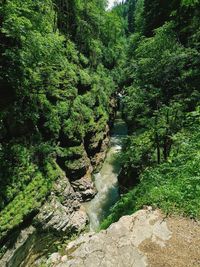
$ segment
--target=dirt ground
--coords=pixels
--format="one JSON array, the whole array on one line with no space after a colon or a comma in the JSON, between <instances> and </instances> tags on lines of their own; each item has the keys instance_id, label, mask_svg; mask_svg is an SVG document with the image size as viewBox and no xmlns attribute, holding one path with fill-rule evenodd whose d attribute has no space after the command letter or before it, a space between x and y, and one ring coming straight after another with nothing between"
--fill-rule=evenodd
<instances>
[{"instance_id":1,"label":"dirt ground","mask_svg":"<svg viewBox=\"0 0 200 267\"><path fill-rule=\"evenodd\" d=\"M166 222L169 229L172 233L172 237L168 240L163 248L156 244L151 241L151 239L145 241L140 245L140 249L147 257L149 266L154 267L200 267L200 222L185 218L181 217L176 217L172 216L174 217L169 217L165 219Z\"/></svg>"}]
</instances>

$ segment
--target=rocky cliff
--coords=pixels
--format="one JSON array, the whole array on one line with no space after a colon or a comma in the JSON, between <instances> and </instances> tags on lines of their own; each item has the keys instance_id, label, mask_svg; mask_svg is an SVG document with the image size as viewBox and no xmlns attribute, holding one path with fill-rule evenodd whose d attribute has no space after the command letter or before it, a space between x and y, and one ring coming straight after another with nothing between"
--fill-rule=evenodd
<instances>
[{"instance_id":1,"label":"rocky cliff","mask_svg":"<svg viewBox=\"0 0 200 267\"><path fill-rule=\"evenodd\" d=\"M25 266L30 266L36 259L44 254L48 251L54 251L55 247L52 248L52 244L61 242L64 239L69 239L73 234L77 235L86 229L88 222L88 218L83 203L92 199L96 195L96 190L92 180L92 173L100 167L106 155L107 148L109 143L109 132L110 126L107 124L103 131L92 132L90 136L86 136L82 143L78 146L73 146L67 149L63 147L58 153L57 162L57 167L62 169L61 174L55 182L51 191L48 197L37 213L30 218L29 221L21 225L17 230L13 230L6 238L6 240L3 244L1 251L4 251L2 258L0 260L0 267L8 266L12 267ZM112 109L115 110L115 102L114 100ZM111 121L115 115L111 114Z\"/></svg>"},{"instance_id":2,"label":"rocky cliff","mask_svg":"<svg viewBox=\"0 0 200 267\"><path fill-rule=\"evenodd\" d=\"M181 267L190 267L199 266L200 262L200 253L197 248L200 244L200 223L181 217L171 217L167 218L158 210L153 210L149 207L130 216L123 216L118 222L113 224L106 230L96 233L89 233L81 236L76 240L69 243L66 247L63 253L55 253L51 255L47 262L47 266L56 267L94 267L98 266L105 267L145 267L149 266L156 267L168 267L172 266Z\"/></svg>"}]
</instances>

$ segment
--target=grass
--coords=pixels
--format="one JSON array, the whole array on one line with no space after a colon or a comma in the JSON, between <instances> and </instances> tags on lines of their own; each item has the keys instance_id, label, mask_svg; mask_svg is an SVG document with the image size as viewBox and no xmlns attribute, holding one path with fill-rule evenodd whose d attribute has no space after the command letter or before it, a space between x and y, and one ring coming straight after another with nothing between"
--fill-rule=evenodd
<instances>
[{"instance_id":1,"label":"grass","mask_svg":"<svg viewBox=\"0 0 200 267\"><path fill-rule=\"evenodd\" d=\"M131 214L140 209L146 205L150 205L154 207L162 209L166 214L175 213L180 214L194 218L200 218L200 134L198 133L188 140L186 140L181 146L179 153L167 162L161 164L154 167L150 167L143 171L143 172L140 176L140 182L130 191L122 196L122 198L114 205L110 211L110 215L102 222L101 229L105 229L114 222L118 221L120 217Z\"/></svg>"},{"instance_id":2,"label":"grass","mask_svg":"<svg viewBox=\"0 0 200 267\"><path fill-rule=\"evenodd\" d=\"M32 181L26 186L24 190L19 193L0 213L0 241L7 235L9 231L21 224L27 216L40 207L48 194L52 186L52 182L58 178L61 174L61 171L58 166L54 163L47 163L46 168L46 174L42 173L38 171Z\"/></svg>"}]
</instances>

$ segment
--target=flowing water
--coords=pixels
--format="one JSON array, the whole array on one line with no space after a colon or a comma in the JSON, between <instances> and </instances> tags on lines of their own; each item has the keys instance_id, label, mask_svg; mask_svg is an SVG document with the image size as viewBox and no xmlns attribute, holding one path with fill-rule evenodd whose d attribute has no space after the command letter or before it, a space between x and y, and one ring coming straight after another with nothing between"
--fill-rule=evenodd
<instances>
[{"instance_id":1,"label":"flowing water","mask_svg":"<svg viewBox=\"0 0 200 267\"><path fill-rule=\"evenodd\" d=\"M119 199L118 184L118 180L117 178L121 168L120 162L116 159L115 155L120 152L122 146L122 142L124 138L127 134L127 128L125 122L122 120L120 111L118 112L115 120L113 129L111 134L110 147L106 156L106 158L100 171L100 172L94 175L95 183L98 192L93 200L86 204L86 210L90 220L90 229L93 231L97 230L102 220L109 214L109 210L112 205Z\"/></svg>"}]
</instances>

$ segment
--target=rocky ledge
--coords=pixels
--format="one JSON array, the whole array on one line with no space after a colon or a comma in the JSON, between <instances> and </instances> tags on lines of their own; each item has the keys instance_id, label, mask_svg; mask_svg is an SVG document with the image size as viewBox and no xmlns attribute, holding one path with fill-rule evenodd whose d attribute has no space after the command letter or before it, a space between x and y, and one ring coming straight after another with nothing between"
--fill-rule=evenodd
<instances>
[{"instance_id":1,"label":"rocky ledge","mask_svg":"<svg viewBox=\"0 0 200 267\"><path fill-rule=\"evenodd\" d=\"M66 248L63 254L55 253L51 255L47 262L47 266L56 267L98 267L144 267L148 266L157 267L169 267L173 266L180 267L189 267L200 266L200 252L198 248L200 244L200 227L199 223L182 217L172 217L166 218L160 211L149 208L141 210L130 216L124 216L116 223L112 224L109 228L98 233L90 233L82 235L76 240L69 243Z\"/></svg>"},{"instance_id":2,"label":"rocky ledge","mask_svg":"<svg viewBox=\"0 0 200 267\"><path fill-rule=\"evenodd\" d=\"M63 173L54 185L51 193L47 200L41 208L38 214L34 218L31 226L26 228L21 231L15 241L11 244L5 244L5 248L6 252L0 260L0 266L3 267L33 266L36 259L43 255L47 249L47 252L53 243L58 241L64 237L69 237L73 234L78 234L84 230L88 223L88 218L85 209L81 203L82 199L80 192L75 192L64 172Z\"/></svg>"}]
</instances>

